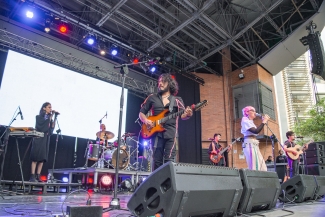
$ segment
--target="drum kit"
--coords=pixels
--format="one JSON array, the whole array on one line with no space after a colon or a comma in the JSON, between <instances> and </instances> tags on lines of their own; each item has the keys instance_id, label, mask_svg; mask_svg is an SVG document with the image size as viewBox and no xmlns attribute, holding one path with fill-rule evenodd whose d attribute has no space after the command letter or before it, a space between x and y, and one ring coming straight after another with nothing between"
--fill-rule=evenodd
<instances>
[{"instance_id":1,"label":"drum kit","mask_svg":"<svg viewBox=\"0 0 325 217\"><path fill-rule=\"evenodd\" d=\"M114 138L114 133L105 130L96 133L97 138L98 138L96 142L88 141L86 153L87 153L87 159L96 162L90 167L103 168L115 168L116 166L117 155L118 149L118 140L111 142L107 141ZM124 133L120 141L119 160L118 165L119 169L123 170L136 171L140 170L143 171L147 171L147 168L145 168L146 164L139 164L138 147L139 143L135 136L134 138L135 133Z\"/></svg>"}]
</instances>

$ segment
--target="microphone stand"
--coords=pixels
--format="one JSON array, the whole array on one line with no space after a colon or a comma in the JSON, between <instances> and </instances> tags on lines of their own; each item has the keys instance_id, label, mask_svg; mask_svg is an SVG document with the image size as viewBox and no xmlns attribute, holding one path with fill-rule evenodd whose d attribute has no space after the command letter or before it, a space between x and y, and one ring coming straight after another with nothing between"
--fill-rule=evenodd
<instances>
[{"instance_id":1,"label":"microphone stand","mask_svg":"<svg viewBox=\"0 0 325 217\"><path fill-rule=\"evenodd\" d=\"M52 167L52 172L50 174L50 180L49 178L48 183L53 183L55 182L54 175L53 170L54 172L54 167L56 159L57 148L59 133L60 135L62 140L63 140L63 136L62 136L60 127L58 121L57 116L55 116L55 120L58 126L58 130L56 130L57 135L56 136L56 140L55 149L53 162Z\"/></svg>"},{"instance_id":2,"label":"microphone stand","mask_svg":"<svg viewBox=\"0 0 325 217\"><path fill-rule=\"evenodd\" d=\"M273 158L274 170L276 173L276 168L275 153L275 149L274 151L275 146L275 142L279 141L278 140L277 138L271 129L266 122L265 126L266 125L268 129L268 131L269 129L272 135L270 137L272 144L272 152ZM280 145L282 146L281 143Z\"/></svg>"},{"instance_id":3,"label":"microphone stand","mask_svg":"<svg viewBox=\"0 0 325 217\"><path fill-rule=\"evenodd\" d=\"M124 64L116 66L113 67L116 68L120 68L120 72L122 76L122 87L120 101L120 108L119 119L118 138L118 142L117 153L115 169L115 180L114 191L114 195L110 203L109 208L105 208L104 207L103 212L105 212L113 210L120 210L120 202L119 198L117 198L118 185L119 167L119 161L120 149L121 141L122 121L124 102L124 92L125 80L125 76L129 71L128 66L133 65L135 65L135 63L131 63L132 64ZM144 63L148 63L150 60L146 61L136 63L137 64Z\"/></svg>"}]
</instances>

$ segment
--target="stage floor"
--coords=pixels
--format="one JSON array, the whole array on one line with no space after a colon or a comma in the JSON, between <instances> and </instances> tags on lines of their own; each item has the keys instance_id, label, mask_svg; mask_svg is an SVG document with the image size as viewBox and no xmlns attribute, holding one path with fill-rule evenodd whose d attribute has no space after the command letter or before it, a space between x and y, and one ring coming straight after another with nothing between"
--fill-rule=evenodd
<instances>
[{"instance_id":1,"label":"stage floor","mask_svg":"<svg viewBox=\"0 0 325 217\"><path fill-rule=\"evenodd\" d=\"M0 216L55 216L62 215L62 208L61 210L62 203L69 194L53 194L49 193L48 195L32 195L10 196L5 196L1 199L0 206ZM284 216L307 217L319 217L324 216L325 210L325 199L314 202L306 202L293 205L285 204L285 209L295 212L292 214L282 210L282 203L278 203L276 209L272 210L257 212L256 214L250 213L246 215L255 216L277 217ZM79 193L75 193L69 196L63 206L63 210L66 211L66 205L85 205L88 197L87 193L83 192ZM96 205L103 206L104 208L108 207L112 198L111 194L107 195L98 193L91 192L92 205ZM117 217L115 216L123 217L132 216L129 211L115 210L102 214L106 217ZM119 193L117 198L120 198L120 202L121 208L127 209L126 204L133 193Z\"/></svg>"}]
</instances>

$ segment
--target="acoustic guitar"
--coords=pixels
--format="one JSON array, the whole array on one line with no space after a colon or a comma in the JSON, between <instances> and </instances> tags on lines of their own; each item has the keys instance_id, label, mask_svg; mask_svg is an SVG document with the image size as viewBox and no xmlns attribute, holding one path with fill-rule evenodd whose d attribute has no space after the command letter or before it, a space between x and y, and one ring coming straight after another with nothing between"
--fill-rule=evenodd
<instances>
[{"instance_id":1,"label":"acoustic guitar","mask_svg":"<svg viewBox=\"0 0 325 217\"><path fill-rule=\"evenodd\" d=\"M311 143L315 141L311 140L308 143L302 146L296 145L294 147L290 147L286 149L292 151L298 152L297 153L295 156L292 152L288 152L288 150L286 153L289 158L293 160L297 160L302 153L303 155L303 152L306 147L307 146Z\"/></svg>"},{"instance_id":2,"label":"acoustic guitar","mask_svg":"<svg viewBox=\"0 0 325 217\"><path fill-rule=\"evenodd\" d=\"M227 146L227 147L221 150L221 149L216 153L218 154L212 154L212 152L209 156L210 161L215 164L219 163L220 161L223 157L223 153L229 149L230 147L231 146ZM239 141L237 142L241 141L241 137L238 137L238 138L234 140L231 144L232 146L235 142Z\"/></svg>"},{"instance_id":3,"label":"acoustic guitar","mask_svg":"<svg viewBox=\"0 0 325 217\"><path fill-rule=\"evenodd\" d=\"M182 110L178 112L168 115L169 110L167 109L166 109L162 111L162 112L155 116L152 116L146 117L153 122L153 127L150 127L143 123L142 125L141 136L145 139L147 139L151 137L156 133L165 131L163 124L168 120L172 118L175 118L182 115L185 111L186 110ZM197 111L201 109L207 105L209 101L205 100L201 102L200 102L195 105L194 104L189 107L194 111Z\"/></svg>"}]
</instances>

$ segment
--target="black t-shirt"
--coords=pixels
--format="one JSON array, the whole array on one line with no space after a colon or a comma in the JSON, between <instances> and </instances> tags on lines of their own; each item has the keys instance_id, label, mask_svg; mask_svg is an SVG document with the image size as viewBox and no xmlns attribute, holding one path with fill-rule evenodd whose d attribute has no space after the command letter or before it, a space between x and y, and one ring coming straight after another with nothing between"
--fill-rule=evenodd
<instances>
[{"instance_id":1,"label":"black t-shirt","mask_svg":"<svg viewBox=\"0 0 325 217\"><path fill-rule=\"evenodd\" d=\"M211 153L213 149L212 150L212 145L216 146L215 147L216 152L218 150L222 147L220 144L213 141L212 143L211 141L208 151L209 155Z\"/></svg>"},{"instance_id":2,"label":"black t-shirt","mask_svg":"<svg viewBox=\"0 0 325 217\"><path fill-rule=\"evenodd\" d=\"M148 96L144 103L143 103L141 108L140 111L141 113L146 114L151 110L152 111L152 115L155 116L161 113L165 109L169 110L169 108L172 97L171 95L168 97L169 103L164 106L162 98L160 94L153 94L149 96ZM167 130L161 133L158 133L158 136L162 137L166 139L174 138L176 134L176 118L172 118L164 122L163 127ZM173 109L171 113L167 113L167 117L170 114L175 113L179 111L178 105L180 106L180 110L184 108L179 104L181 104L185 107L184 103L181 97L175 96L175 102L173 106ZM178 99L179 103L176 102Z\"/></svg>"},{"instance_id":3,"label":"black t-shirt","mask_svg":"<svg viewBox=\"0 0 325 217\"><path fill-rule=\"evenodd\" d=\"M287 157L284 155L280 155L276 157L276 163L287 163Z\"/></svg>"}]
</instances>

